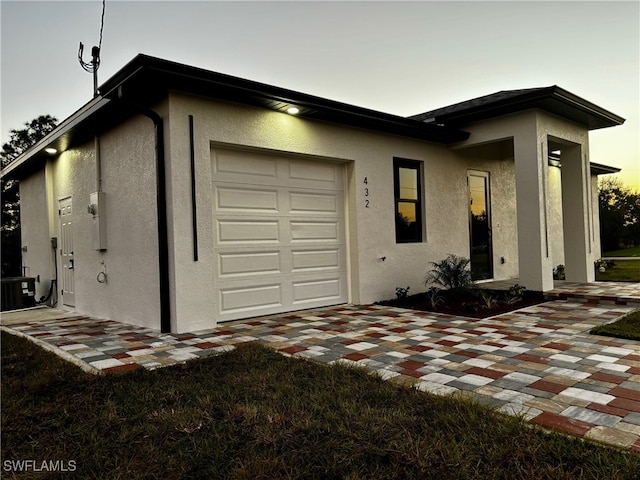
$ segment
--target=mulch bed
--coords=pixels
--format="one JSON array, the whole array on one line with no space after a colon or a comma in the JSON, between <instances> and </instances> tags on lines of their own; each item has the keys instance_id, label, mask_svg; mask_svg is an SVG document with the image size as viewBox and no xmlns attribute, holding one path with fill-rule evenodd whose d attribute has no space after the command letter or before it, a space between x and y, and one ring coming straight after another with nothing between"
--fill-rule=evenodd
<instances>
[{"instance_id":1,"label":"mulch bed","mask_svg":"<svg viewBox=\"0 0 640 480\"><path fill-rule=\"evenodd\" d=\"M480 290L476 289L466 292L453 294L443 289L439 294L445 301L433 307L426 293L420 293L399 299L395 299L377 302L381 305L442 313L452 315L476 318L485 318L509 312L544 302L545 298L542 292L528 291L523 292L522 299L514 303L507 303L505 299L508 292L495 290L481 290L486 294L497 300L491 308L487 308L486 304L481 295Z\"/></svg>"}]
</instances>

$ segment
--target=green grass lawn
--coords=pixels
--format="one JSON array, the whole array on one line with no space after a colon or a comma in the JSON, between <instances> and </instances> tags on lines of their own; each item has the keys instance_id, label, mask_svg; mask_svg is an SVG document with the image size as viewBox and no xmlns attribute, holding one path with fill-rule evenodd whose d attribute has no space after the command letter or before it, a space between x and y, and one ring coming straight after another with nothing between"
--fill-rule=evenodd
<instances>
[{"instance_id":1,"label":"green grass lawn","mask_svg":"<svg viewBox=\"0 0 640 480\"><path fill-rule=\"evenodd\" d=\"M615 265L613 268L609 268L604 272L596 271L596 281L611 281L634 282L640 282L640 259L636 260L615 260Z\"/></svg>"},{"instance_id":2,"label":"green grass lawn","mask_svg":"<svg viewBox=\"0 0 640 480\"><path fill-rule=\"evenodd\" d=\"M596 327L591 330L592 334L602 335L626 339L636 340L640 340L640 311L635 311L610 324L602 325Z\"/></svg>"},{"instance_id":3,"label":"green grass lawn","mask_svg":"<svg viewBox=\"0 0 640 480\"><path fill-rule=\"evenodd\" d=\"M640 245L639 247L635 247L607 252L605 252L601 255L604 257L640 257Z\"/></svg>"},{"instance_id":4,"label":"green grass lawn","mask_svg":"<svg viewBox=\"0 0 640 480\"><path fill-rule=\"evenodd\" d=\"M439 479L632 479L640 472L640 455L553 433L545 433L518 418L500 415L490 408L456 397L437 397L366 374L362 369L325 365L289 358L254 343L221 355L155 371L136 371L119 375L91 376L24 340L2 332L2 466L8 460L75 460L75 471L67 478L118 479L156 478L161 479ZM32 473L17 478L55 478Z\"/></svg>"}]
</instances>

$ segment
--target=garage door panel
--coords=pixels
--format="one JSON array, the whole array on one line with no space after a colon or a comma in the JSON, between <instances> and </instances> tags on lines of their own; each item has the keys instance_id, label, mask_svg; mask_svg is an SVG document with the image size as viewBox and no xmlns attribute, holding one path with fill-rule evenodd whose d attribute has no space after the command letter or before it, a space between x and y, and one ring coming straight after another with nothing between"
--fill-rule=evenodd
<instances>
[{"instance_id":1,"label":"garage door panel","mask_svg":"<svg viewBox=\"0 0 640 480\"><path fill-rule=\"evenodd\" d=\"M213 163L213 172L217 174L231 174L232 177L257 177L276 178L277 174L277 161L276 157L271 157L255 153L218 150L212 153Z\"/></svg>"},{"instance_id":2,"label":"garage door panel","mask_svg":"<svg viewBox=\"0 0 640 480\"><path fill-rule=\"evenodd\" d=\"M273 189L269 190L255 188L223 187L215 187L216 210L220 212L254 212L258 211L270 213L278 213L278 191Z\"/></svg>"},{"instance_id":3,"label":"garage door panel","mask_svg":"<svg viewBox=\"0 0 640 480\"><path fill-rule=\"evenodd\" d=\"M257 311L269 308L277 308L282 307L282 284L266 284L250 287L227 287L219 290L219 296L220 314L229 316L232 315L238 318L245 316L255 315Z\"/></svg>"},{"instance_id":4,"label":"garage door panel","mask_svg":"<svg viewBox=\"0 0 640 480\"><path fill-rule=\"evenodd\" d=\"M337 302L341 297L342 290L341 285L341 279L338 277L319 280L307 281L296 281L292 282L293 304L298 305L315 302Z\"/></svg>"},{"instance_id":5,"label":"garage door panel","mask_svg":"<svg viewBox=\"0 0 640 480\"><path fill-rule=\"evenodd\" d=\"M339 241L339 227L337 221L299 221L291 220L290 225L291 237L292 243L298 242L319 241Z\"/></svg>"},{"instance_id":6,"label":"garage door panel","mask_svg":"<svg viewBox=\"0 0 640 480\"><path fill-rule=\"evenodd\" d=\"M325 214L338 215L340 211L340 202L337 193L324 194L314 193L290 192L289 197L290 213L295 215L310 214Z\"/></svg>"},{"instance_id":7,"label":"garage door panel","mask_svg":"<svg viewBox=\"0 0 640 480\"><path fill-rule=\"evenodd\" d=\"M301 161L291 160L289 163L289 178L295 180L306 180L316 182L327 185L336 185L338 178L336 166L335 164L320 162Z\"/></svg>"},{"instance_id":8,"label":"garage door panel","mask_svg":"<svg viewBox=\"0 0 640 480\"><path fill-rule=\"evenodd\" d=\"M221 253L218 256L218 277L222 279L243 276L251 275L255 276L269 274L282 274L281 261L281 255L279 251L261 251L263 252L247 251L249 252Z\"/></svg>"},{"instance_id":9,"label":"garage door panel","mask_svg":"<svg viewBox=\"0 0 640 480\"><path fill-rule=\"evenodd\" d=\"M314 270L325 270L332 269L337 270L343 268L343 262L342 262L339 248L333 248L331 249L305 250L292 251L292 273L303 272Z\"/></svg>"},{"instance_id":10,"label":"garage door panel","mask_svg":"<svg viewBox=\"0 0 640 480\"><path fill-rule=\"evenodd\" d=\"M241 220L223 219L219 219L216 224L218 233L217 238L219 244L240 243L263 243L267 242L274 243L278 243L280 239L279 224L278 220L257 220L245 219Z\"/></svg>"}]
</instances>

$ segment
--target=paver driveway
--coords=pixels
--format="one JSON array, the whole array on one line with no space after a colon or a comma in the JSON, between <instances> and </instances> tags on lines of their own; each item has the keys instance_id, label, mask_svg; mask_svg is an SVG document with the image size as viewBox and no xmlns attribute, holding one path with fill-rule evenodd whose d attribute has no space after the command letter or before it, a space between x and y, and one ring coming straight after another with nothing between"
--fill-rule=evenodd
<instances>
[{"instance_id":1,"label":"paver driveway","mask_svg":"<svg viewBox=\"0 0 640 480\"><path fill-rule=\"evenodd\" d=\"M226 323L216 329L186 334L161 334L156 331L111 321L71 315L46 321L12 320L9 313L3 329L34 339L87 369L115 372L139 368L155 368L230 349L242 342L261 341L286 354L326 362L343 361L365 366L386 378L413 382L419 389L438 394L467 393L508 413L522 413L535 424L586 437L640 452L640 342L591 335L587 332L595 325L606 323L634 309L639 305L618 305L611 301L599 303L591 297L590 302L575 300L556 300L510 313L482 320L379 306L346 306Z\"/></svg>"}]
</instances>

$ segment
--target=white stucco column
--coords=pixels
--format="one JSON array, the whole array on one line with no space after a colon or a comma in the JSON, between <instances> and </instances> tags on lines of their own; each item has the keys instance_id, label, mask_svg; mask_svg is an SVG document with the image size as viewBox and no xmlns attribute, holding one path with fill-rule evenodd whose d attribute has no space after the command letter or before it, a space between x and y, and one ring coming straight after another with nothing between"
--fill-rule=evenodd
<instances>
[{"instance_id":1,"label":"white stucco column","mask_svg":"<svg viewBox=\"0 0 640 480\"><path fill-rule=\"evenodd\" d=\"M548 188L546 175L548 158L546 133L539 132L535 116L532 116L529 121L523 123L514 137L514 148L516 185L519 273L520 284L533 291L544 291L553 289L553 267L550 253L547 206Z\"/></svg>"},{"instance_id":2,"label":"white stucco column","mask_svg":"<svg viewBox=\"0 0 640 480\"><path fill-rule=\"evenodd\" d=\"M586 150L586 145L576 144L562 145L561 162L563 224L566 280L573 282L593 282L595 278L594 261L594 247L591 234L593 226L591 220L593 216L591 210L593 206L590 198L591 192L590 173Z\"/></svg>"}]
</instances>

